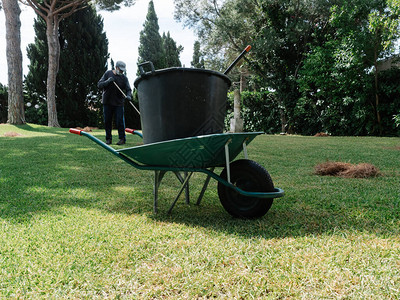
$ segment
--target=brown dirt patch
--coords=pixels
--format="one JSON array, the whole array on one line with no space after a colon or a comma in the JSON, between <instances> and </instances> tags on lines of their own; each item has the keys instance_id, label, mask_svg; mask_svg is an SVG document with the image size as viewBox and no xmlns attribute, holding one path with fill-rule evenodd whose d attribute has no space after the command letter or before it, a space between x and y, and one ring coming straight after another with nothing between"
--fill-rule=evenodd
<instances>
[{"instance_id":1,"label":"brown dirt patch","mask_svg":"<svg viewBox=\"0 0 400 300\"><path fill-rule=\"evenodd\" d=\"M400 146L395 146L393 147L383 147L383 149L390 150L396 150L400 151Z\"/></svg>"},{"instance_id":2,"label":"brown dirt patch","mask_svg":"<svg viewBox=\"0 0 400 300\"><path fill-rule=\"evenodd\" d=\"M367 163L361 163L356 165L348 163L340 162L327 162L316 165L314 169L315 174L325 176L336 176L348 178L365 178L376 177L381 175L378 168L371 164Z\"/></svg>"},{"instance_id":3,"label":"brown dirt patch","mask_svg":"<svg viewBox=\"0 0 400 300\"><path fill-rule=\"evenodd\" d=\"M8 137L18 137L23 135L16 132L7 132L3 134L5 135L3 136Z\"/></svg>"}]
</instances>

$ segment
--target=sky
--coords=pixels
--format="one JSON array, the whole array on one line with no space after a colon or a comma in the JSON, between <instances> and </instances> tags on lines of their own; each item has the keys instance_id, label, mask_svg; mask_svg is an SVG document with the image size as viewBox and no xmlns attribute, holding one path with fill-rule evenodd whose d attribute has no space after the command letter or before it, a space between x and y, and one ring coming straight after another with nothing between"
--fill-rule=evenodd
<instances>
[{"instance_id":1,"label":"sky","mask_svg":"<svg viewBox=\"0 0 400 300\"><path fill-rule=\"evenodd\" d=\"M129 81L132 87L136 76L139 40L139 34L142 29L147 13L149 0L137 0L135 5L127 8L123 7L118 11L112 12L98 11L104 18L104 27L109 43L108 49L110 56L115 62L121 60L125 62L127 66L127 74ZM174 10L173 0L153 0L154 5L157 16L160 29L160 35L169 31L171 36L176 42L178 46L182 45L184 49L180 56L180 60L184 66L189 67L193 54L193 45L196 39L192 30L185 28L173 18ZM34 42L34 37L33 22L35 15L32 8L21 5L21 47L23 55L23 74L27 75L29 61L26 55L26 51L27 45ZM0 10L0 83L8 86L6 52L5 27L5 21L4 12Z\"/></svg>"}]
</instances>

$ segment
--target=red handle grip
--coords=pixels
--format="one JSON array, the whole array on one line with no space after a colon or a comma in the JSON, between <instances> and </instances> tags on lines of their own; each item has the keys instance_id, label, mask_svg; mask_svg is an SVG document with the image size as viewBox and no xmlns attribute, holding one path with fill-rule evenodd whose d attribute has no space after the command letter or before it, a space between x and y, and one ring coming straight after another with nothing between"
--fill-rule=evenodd
<instances>
[{"instance_id":1,"label":"red handle grip","mask_svg":"<svg viewBox=\"0 0 400 300\"><path fill-rule=\"evenodd\" d=\"M129 133L134 134L135 130L134 129L126 128L125 131Z\"/></svg>"},{"instance_id":2,"label":"red handle grip","mask_svg":"<svg viewBox=\"0 0 400 300\"><path fill-rule=\"evenodd\" d=\"M252 48L251 45L248 45L245 49L246 52L249 52L251 49Z\"/></svg>"},{"instance_id":3,"label":"red handle grip","mask_svg":"<svg viewBox=\"0 0 400 300\"><path fill-rule=\"evenodd\" d=\"M81 135L81 131L83 131L78 129L72 128L71 129L70 127L69 132L74 134Z\"/></svg>"}]
</instances>

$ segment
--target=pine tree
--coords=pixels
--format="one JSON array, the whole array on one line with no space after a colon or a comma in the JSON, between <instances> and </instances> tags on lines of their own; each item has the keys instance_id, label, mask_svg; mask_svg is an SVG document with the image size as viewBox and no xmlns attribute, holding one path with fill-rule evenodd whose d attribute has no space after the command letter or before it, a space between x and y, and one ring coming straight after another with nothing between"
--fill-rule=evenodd
<instances>
[{"instance_id":1,"label":"pine tree","mask_svg":"<svg viewBox=\"0 0 400 300\"><path fill-rule=\"evenodd\" d=\"M73 126L85 126L89 125L96 126L101 119L98 115L99 101L100 97L97 82L107 68L108 48L108 42L103 29L103 19L97 15L95 9L90 6L77 12L62 22L59 29L60 52L60 66L56 88L56 99L60 125L64 127ZM40 18L35 20L34 26L36 34L35 43L28 46L28 57L31 61L26 79L26 88L29 94L35 94L39 96L35 101L43 102L46 96L47 57L46 32L46 23Z\"/></svg>"},{"instance_id":2,"label":"pine tree","mask_svg":"<svg viewBox=\"0 0 400 300\"><path fill-rule=\"evenodd\" d=\"M160 36L159 31L158 18L155 11L153 1L149 1L148 10L146 18L144 25L144 29L140 33L140 44L138 50L138 63L142 63L147 61L151 61L156 69L165 68L166 65L165 60L165 55L163 47L162 37Z\"/></svg>"},{"instance_id":3,"label":"pine tree","mask_svg":"<svg viewBox=\"0 0 400 300\"><path fill-rule=\"evenodd\" d=\"M181 62L179 58L180 54L183 50L183 47L181 46L178 47L175 42L170 35L170 31L166 34L164 33L162 38L163 42L163 46L165 54L165 58L166 62L165 63L165 67L180 67L182 66Z\"/></svg>"},{"instance_id":4,"label":"pine tree","mask_svg":"<svg viewBox=\"0 0 400 300\"><path fill-rule=\"evenodd\" d=\"M204 60L202 57L200 49L200 43L199 41L195 41L194 46L194 51L191 66L195 68L203 68L204 70L205 66Z\"/></svg>"}]
</instances>

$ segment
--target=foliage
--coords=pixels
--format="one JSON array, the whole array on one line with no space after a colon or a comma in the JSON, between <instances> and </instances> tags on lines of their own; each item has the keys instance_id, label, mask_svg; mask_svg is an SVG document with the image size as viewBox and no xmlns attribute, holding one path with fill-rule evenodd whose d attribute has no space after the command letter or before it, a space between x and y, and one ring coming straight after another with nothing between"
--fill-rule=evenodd
<instances>
[{"instance_id":1,"label":"foliage","mask_svg":"<svg viewBox=\"0 0 400 300\"><path fill-rule=\"evenodd\" d=\"M393 53L396 42L400 35L399 27L400 5L399 0L388 0L384 1L378 1L377 5L372 8L368 16L368 30L370 34L370 37L374 37L374 39L370 38L373 45L377 52L377 58L382 58ZM376 2L376 0L372 2Z\"/></svg>"},{"instance_id":2,"label":"foliage","mask_svg":"<svg viewBox=\"0 0 400 300\"><path fill-rule=\"evenodd\" d=\"M163 41L159 31L158 18L155 11L153 1L149 1L148 10L144 24L143 29L140 33L138 53L138 64L148 61L151 61L156 69L164 68L165 64L165 59L163 47Z\"/></svg>"},{"instance_id":3,"label":"foliage","mask_svg":"<svg viewBox=\"0 0 400 300\"><path fill-rule=\"evenodd\" d=\"M376 122L374 117L375 113L372 102L368 101L368 97L373 99L373 90L374 74L368 74L363 77L354 73L353 77L349 76L349 70L342 69L342 72L335 72L335 80L329 80L334 84L330 85L328 81L320 83L314 81L315 87L307 91L308 96L300 99L297 104L295 112L296 124L302 134L314 134L321 131L329 133L333 135L372 135L376 134ZM380 112L382 116L382 132L387 136L400 136L400 130L396 128L393 116L399 112L400 102L400 90L398 84L400 80L400 68L393 68L379 73L379 80ZM349 87L353 87L353 93L345 94ZM322 70L315 67L314 72L322 72ZM340 78L344 79L341 85L335 86L339 82L340 84ZM327 66L330 60L326 59Z\"/></svg>"},{"instance_id":4,"label":"foliage","mask_svg":"<svg viewBox=\"0 0 400 300\"><path fill-rule=\"evenodd\" d=\"M158 214L153 214L152 199L154 172L135 169L86 138L70 134L67 129L30 125L22 126L0 125L1 215L0 228L0 268L3 273L0 292L1 299L94 299L98 298L127 299L331 299L396 299L400 293L399 257L400 253L399 176L400 167L398 138L329 137L325 138L261 135L247 146L249 157L267 168L276 186L285 190L285 197L275 200L270 211L263 218L256 220L234 219L224 211L218 199L216 181L212 179L200 205L187 205L181 197L171 214L166 213L181 185L172 172L166 173L160 188ZM366 162L376 165L384 175L368 179L349 179L313 175L313 167L324 161L342 161L356 164ZM207 176L196 174L190 178L190 200L195 203ZM140 137L129 135L126 147L135 146L141 142ZM104 136L103 130L95 130L92 134L98 137ZM18 137L5 137L6 132L19 133Z\"/></svg>"},{"instance_id":5,"label":"foliage","mask_svg":"<svg viewBox=\"0 0 400 300\"><path fill-rule=\"evenodd\" d=\"M158 18L156 14L153 1L150 1L148 7L145 23L143 25L143 29L140 33L140 43L138 51L139 56L138 60L138 64L149 61L153 63L155 69L161 69L171 67L181 67L182 65L179 58L180 54L183 50L183 46L178 46L168 31L166 35L164 32L162 38L159 32ZM138 70L139 75L140 70Z\"/></svg>"},{"instance_id":6,"label":"foliage","mask_svg":"<svg viewBox=\"0 0 400 300\"><path fill-rule=\"evenodd\" d=\"M99 9L103 10L112 11L118 10L123 6L127 7L128 6L133 6L136 2L136 0L97 0L93 1Z\"/></svg>"},{"instance_id":7,"label":"foliage","mask_svg":"<svg viewBox=\"0 0 400 300\"><path fill-rule=\"evenodd\" d=\"M202 56L200 47L200 43L199 41L195 41L193 48L193 57L191 62L191 66L195 68L200 68L204 69L205 68L205 64L204 59Z\"/></svg>"},{"instance_id":8,"label":"foliage","mask_svg":"<svg viewBox=\"0 0 400 300\"><path fill-rule=\"evenodd\" d=\"M171 67L180 67L182 66L181 62L179 58L180 54L183 50L183 46L177 46L176 42L174 41L170 35L170 32L167 32L167 34L163 33L162 39L163 43L163 48L165 55L165 64L164 68Z\"/></svg>"},{"instance_id":9,"label":"foliage","mask_svg":"<svg viewBox=\"0 0 400 300\"><path fill-rule=\"evenodd\" d=\"M261 92L251 92L245 91L241 93L241 117L244 122L244 126L243 130L248 132L261 131L271 134L279 132L280 128L280 113L275 94L267 91ZM227 111L227 115L225 119L225 129L228 131L230 127L230 121L233 117L233 106L234 98L233 92L228 94Z\"/></svg>"},{"instance_id":10,"label":"foliage","mask_svg":"<svg viewBox=\"0 0 400 300\"><path fill-rule=\"evenodd\" d=\"M377 13L383 9L386 2L374 1L355 0L350 2L344 2L333 7L328 26L331 28L320 45L310 45L310 51L305 57L304 63L299 72L298 83L302 96L296 105L294 112L295 127L297 132L305 134L313 134L319 131L324 131L336 135L373 135L380 134L393 135L393 131L387 123L392 117L385 112L379 90L379 85L384 84L391 79L382 80L377 70L377 58L383 58L392 52L392 40L398 33L398 22L392 22L388 25L383 25L383 19L377 20ZM370 30L374 19L374 27L381 26L379 30ZM385 31L384 26L392 28ZM397 16L392 13L391 18ZM374 72L370 72L372 68Z\"/></svg>"},{"instance_id":11,"label":"foliage","mask_svg":"<svg viewBox=\"0 0 400 300\"><path fill-rule=\"evenodd\" d=\"M321 131L328 132L335 135L361 135L366 134L365 128L370 120L367 116L374 113L370 111L366 100L366 96L369 90L371 93L371 76L367 76L363 71L364 64L360 61L361 56L353 54L354 49L351 44L342 43L342 41L333 40L327 43L322 47L316 47L307 55L302 68L301 68L298 82L302 96L296 104L294 111L294 124L296 131L303 134L312 135ZM369 127L373 126L370 122Z\"/></svg>"},{"instance_id":12,"label":"foliage","mask_svg":"<svg viewBox=\"0 0 400 300\"><path fill-rule=\"evenodd\" d=\"M53 127L60 127L57 112L56 94L57 84L57 77L60 66L60 55L61 51L59 38L60 34L59 30L61 21L69 17L78 11L89 6L89 0L79 0L63 1L51 0L47 2L32 0L21 0L22 3L31 7L46 23L46 33L48 52L48 61L47 59L48 68L46 84L46 97L48 112L48 126ZM97 0L96 3L104 9L113 10L119 9L122 2L126 6L133 5L136 0ZM19 61L22 62L22 57Z\"/></svg>"},{"instance_id":13,"label":"foliage","mask_svg":"<svg viewBox=\"0 0 400 300\"><path fill-rule=\"evenodd\" d=\"M8 106L8 88L0 83L0 123L4 123L7 122Z\"/></svg>"},{"instance_id":14,"label":"foliage","mask_svg":"<svg viewBox=\"0 0 400 300\"><path fill-rule=\"evenodd\" d=\"M381 102L380 105L380 112L382 116L386 116L382 120L382 130L386 136L396 136L400 137L400 118L399 120L400 112L400 88L399 84L400 80L400 68L391 68L391 69L380 72L379 77L379 93Z\"/></svg>"},{"instance_id":15,"label":"foliage","mask_svg":"<svg viewBox=\"0 0 400 300\"><path fill-rule=\"evenodd\" d=\"M286 1L263 0L259 1L243 0L209 1L177 0L175 17L187 26L195 29L208 56L207 67L220 64L227 61L246 44L252 44L252 51L246 58L252 74L249 87L256 90L265 89L274 89L278 102L283 130L293 133L314 134L319 131L327 131L333 134L363 135L384 133L388 127L384 123L392 120L393 114L387 115L380 102L379 85L384 83L378 80L377 72L371 73L378 59L382 59L393 53L393 40L399 35L398 19L399 1L372 0L333 1L317 0Z\"/></svg>"},{"instance_id":16,"label":"foliage","mask_svg":"<svg viewBox=\"0 0 400 300\"><path fill-rule=\"evenodd\" d=\"M400 127L400 114L396 115L395 116L394 114L393 119L395 122L396 127Z\"/></svg>"},{"instance_id":17,"label":"foliage","mask_svg":"<svg viewBox=\"0 0 400 300\"><path fill-rule=\"evenodd\" d=\"M108 42L103 29L103 21L96 13L94 8L90 6L77 12L60 24L59 35L61 50L60 66L56 88L58 113L59 121L62 126L98 126L101 115L100 93L96 85L98 80L106 70L108 53ZM31 61L28 74L25 81L27 91L29 95L27 101L32 104L27 113L29 122L43 124L43 114L35 114L37 105L41 108L46 106L47 47L46 42L46 25L42 19L36 19L34 25L36 34L35 43L28 46L28 57Z\"/></svg>"},{"instance_id":18,"label":"foliage","mask_svg":"<svg viewBox=\"0 0 400 300\"><path fill-rule=\"evenodd\" d=\"M306 0L298 1L287 0L283 1L264 0L260 1L242 0L229 0L222 3L213 1L198 1L180 0L175 2L177 7L176 18L183 21L185 25L195 28L207 52L215 58L215 51L223 52L225 56L225 64L248 44L253 46L251 54L248 58L251 68L259 77L258 81L262 88L274 88L281 111L281 121L287 130L293 130L292 118L294 108L299 97L299 93L296 81L303 59L309 48L309 44L318 38L314 34L319 28L322 33L326 28L325 24L328 22L330 5L326 1L318 0L311 1Z\"/></svg>"}]
</instances>

